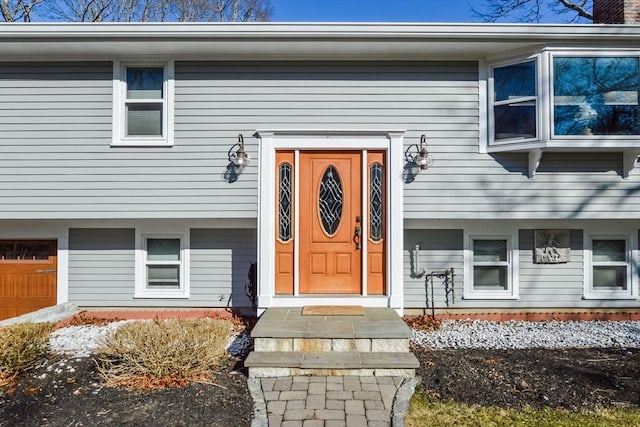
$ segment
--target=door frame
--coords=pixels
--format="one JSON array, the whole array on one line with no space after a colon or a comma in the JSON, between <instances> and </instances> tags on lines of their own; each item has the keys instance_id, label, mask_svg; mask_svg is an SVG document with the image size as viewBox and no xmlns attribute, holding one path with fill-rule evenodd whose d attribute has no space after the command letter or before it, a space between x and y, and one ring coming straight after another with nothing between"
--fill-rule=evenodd
<instances>
[{"instance_id":1,"label":"door frame","mask_svg":"<svg viewBox=\"0 0 640 427\"><path fill-rule=\"evenodd\" d=\"M258 130L255 135L259 140L259 160L258 183L259 190L258 209L258 315L270 307L295 307L307 305L359 305L371 307L390 307L403 314L403 184L402 177L405 130ZM386 166L385 170L387 206L386 227L386 278L387 290L386 295L366 295L366 279L363 280L363 294L356 296L309 296L296 294L292 295L275 295L275 264L273 260L275 241L274 235L276 214L275 195L276 184L275 179L276 150L370 150L382 150L386 152ZM363 261L363 271L366 271L366 261ZM298 227L294 227L294 236L298 231ZM297 260L297 245L294 251ZM299 239L295 239L296 245Z\"/></svg>"}]
</instances>

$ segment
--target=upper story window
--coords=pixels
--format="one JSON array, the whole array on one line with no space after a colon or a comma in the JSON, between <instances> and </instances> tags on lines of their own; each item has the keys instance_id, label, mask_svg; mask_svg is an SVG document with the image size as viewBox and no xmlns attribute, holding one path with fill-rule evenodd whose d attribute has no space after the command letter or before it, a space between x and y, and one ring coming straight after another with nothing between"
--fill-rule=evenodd
<instances>
[{"instance_id":1,"label":"upper story window","mask_svg":"<svg viewBox=\"0 0 640 427\"><path fill-rule=\"evenodd\" d=\"M489 70L488 89L488 142L479 148L488 152L509 151L525 151L529 153L529 176L533 177L545 149L568 150L613 150L622 152L622 175L626 178L635 166L640 150L640 52L621 49L595 50L553 48L519 60L491 65Z\"/></svg>"},{"instance_id":2,"label":"upper story window","mask_svg":"<svg viewBox=\"0 0 640 427\"><path fill-rule=\"evenodd\" d=\"M638 57L597 57L553 56L553 134L557 136L626 135L640 135L640 110L639 101L640 78Z\"/></svg>"},{"instance_id":3,"label":"upper story window","mask_svg":"<svg viewBox=\"0 0 640 427\"><path fill-rule=\"evenodd\" d=\"M496 141L511 140L531 140L537 138L537 88L536 84L537 66L536 59L525 62L496 67L493 69L494 84L493 116L494 120L494 133Z\"/></svg>"},{"instance_id":4,"label":"upper story window","mask_svg":"<svg viewBox=\"0 0 640 427\"><path fill-rule=\"evenodd\" d=\"M113 145L150 146L172 146L173 136L173 63L144 65L130 64L122 64L115 62L114 67Z\"/></svg>"}]
</instances>

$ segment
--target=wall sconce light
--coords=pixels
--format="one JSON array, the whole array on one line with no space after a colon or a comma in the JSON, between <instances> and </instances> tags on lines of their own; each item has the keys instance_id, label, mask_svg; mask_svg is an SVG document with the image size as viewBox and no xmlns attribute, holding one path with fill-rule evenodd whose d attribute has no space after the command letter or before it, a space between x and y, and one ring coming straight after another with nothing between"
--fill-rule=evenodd
<instances>
[{"instance_id":1,"label":"wall sconce light","mask_svg":"<svg viewBox=\"0 0 640 427\"><path fill-rule=\"evenodd\" d=\"M250 163L250 158L244 149L244 142L243 135L239 133L238 137L238 141L231 149L229 153L229 161L234 164L237 168L241 170L245 167ZM233 150L237 146L238 148L234 153Z\"/></svg>"},{"instance_id":2,"label":"wall sconce light","mask_svg":"<svg viewBox=\"0 0 640 427\"><path fill-rule=\"evenodd\" d=\"M420 170L427 170L433 163L433 158L429 153L426 146L426 137L423 133L420 138L420 143L418 149L418 153L413 157L413 161Z\"/></svg>"}]
</instances>

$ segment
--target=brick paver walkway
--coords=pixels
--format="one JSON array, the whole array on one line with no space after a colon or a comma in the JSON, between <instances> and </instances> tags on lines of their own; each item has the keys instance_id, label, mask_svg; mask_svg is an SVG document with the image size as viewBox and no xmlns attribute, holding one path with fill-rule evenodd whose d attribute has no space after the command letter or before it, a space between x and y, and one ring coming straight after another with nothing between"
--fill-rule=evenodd
<instances>
[{"instance_id":1,"label":"brick paver walkway","mask_svg":"<svg viewBox=\"0 0 640 427\"><path fill-rule=\"evenodd\" d=\"M277 378L258 378L250 379L250 387L254 400L264 405L269 427L390 427L392 423L392 413L396 392L406 379L402 377L348 376L290 376ZM260 417L255 417L253 426L264 426L264 422L255 422Z\"/></svg>"}]
</instances>

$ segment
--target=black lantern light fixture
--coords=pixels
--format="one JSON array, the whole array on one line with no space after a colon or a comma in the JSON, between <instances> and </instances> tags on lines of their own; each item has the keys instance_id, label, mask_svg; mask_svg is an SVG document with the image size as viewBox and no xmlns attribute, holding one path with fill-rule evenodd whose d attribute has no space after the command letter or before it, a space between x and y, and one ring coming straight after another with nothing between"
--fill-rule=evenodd
<instances>
[{"instance_id":1,"label":"black lantern light fixture","mask_svg":"<svg viewBox=\"0 0 640 427\"><path fill-rule=\"evenodd\" d=\"M238 149L233 153L229 153L229 159L237 168L241 170L245 168L250 162L250 157L246 152L244 148L244 142L243 135L239 133L238 137L238 141L234 147L238 145Z\"/></svg>"},{"instance_id":2,"label":"black lantern light fixture","mask_svg":"<svg viewBox=\"0 0 640 427\"><path fill-rule=\"evenodd\" d=\"M418 147L418 153L413 157L413 161L415 164L421 171L426 170L433 164L433 158L429 153L427 149L426 142L426 137L423 133L420 138L420 143Z\"/></svg>"}]
</instances>

